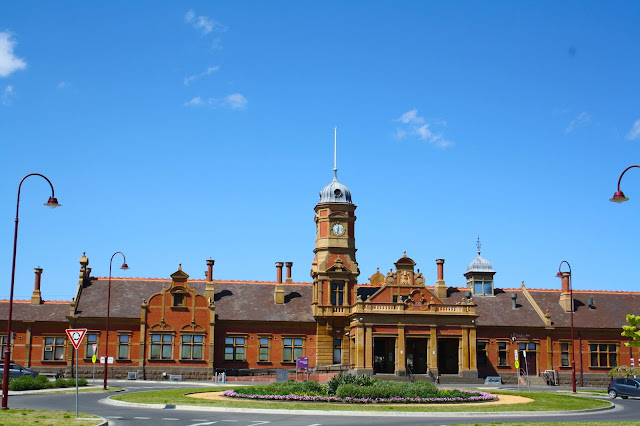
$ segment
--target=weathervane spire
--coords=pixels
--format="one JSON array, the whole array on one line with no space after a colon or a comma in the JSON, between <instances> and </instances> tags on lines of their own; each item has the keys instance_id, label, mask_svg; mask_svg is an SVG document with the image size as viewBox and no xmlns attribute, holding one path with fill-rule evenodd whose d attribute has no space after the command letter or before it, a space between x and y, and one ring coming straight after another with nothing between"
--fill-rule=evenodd
<instances>
[{"instance_id":1,"label":"weathervane spire","mask_svg":"<svg viewBox=\"0 0 640 426\"><path fill-rule=\"evenodd\" d=\"M334 174L334 178L337 180L337 132L337 126L335 126L334 129L334 169L333 167Z\"/></svg>"},{"instance_id":2,"label":"weathervane spire","mask_svg":"<svg viewBox=\"0 0 640 426\"><path fill-rule=\"evenodd\" d=\"M477 241L476 245L477 247L478 256L480 256L481 250L481 244L480 239L478 234Z\"/></svg>"}]
</instances>

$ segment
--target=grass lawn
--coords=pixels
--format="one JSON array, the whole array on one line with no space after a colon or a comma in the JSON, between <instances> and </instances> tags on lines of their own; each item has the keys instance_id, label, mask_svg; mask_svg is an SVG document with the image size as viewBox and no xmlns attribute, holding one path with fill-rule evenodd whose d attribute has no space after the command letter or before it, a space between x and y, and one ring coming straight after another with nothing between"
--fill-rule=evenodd
<instances>
[{"instance_id":1,"label":"grass lawn","mask_svg":"<svg viewBox=\"0 0 640 426\"><path fill-rule=\"evenodd\" d=\"M493 394L517 395L533 399L533 402L527 403L498 405L468 404L457 405L437 404L410 405L400 404L355 404L278 401L268 401L235 399L227 401L210 400L187 397L187 394L207 392L216 392L236 388L238 386L182 389L130 393L112 396L111 399L137 403L222 407L276 409L309 410L362 411L384 411L388 412L399 411L424 412L496 412L519 411L559 411L601 408L610 406L611 402L562 394L554 392L520 392L492 391Z\"/></svg>"},{"instance_id":2,"label":"grass lawn","mask_svg":"<svg viewBox=\"0 0 640 426\"><path fill-rule=\"evenodd\" d=\"M100 418L90 414L82 413L76 419L75 412L34 410L9 409L7 410L0 410L0 424L3 425L68 425L72 424L85 425L96 425L102 422Z\"/></svg>"}]
</instances>

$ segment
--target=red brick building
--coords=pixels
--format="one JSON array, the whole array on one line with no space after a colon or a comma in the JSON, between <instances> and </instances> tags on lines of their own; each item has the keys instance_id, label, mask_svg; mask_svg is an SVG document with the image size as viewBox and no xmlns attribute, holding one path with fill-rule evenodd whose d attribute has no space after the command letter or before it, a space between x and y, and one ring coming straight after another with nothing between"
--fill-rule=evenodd
<instances>
[{"instance_id":1,"label":"red brick building","mask_svg":"<svg viewBox=\"0 0 640 426\"><path fill-rule=\"evenodd\" d=\"M520 368L535 382L544 371L561 383L570 384L572 356L575 360L577 384L604 384L610 368L640 359L639 349L626 347L620 333L626 314L640 315L640 292L574 291L572 301L566 276L555 290L527 289L524 285L506 290L495 285L492 264L478 254L463 274L467 284L457 287L446 286L443 259L438 259L432 273L420 273L415 261L403 254L388 274L376 272L360 284L355 239L356 206L352 203L350 191L335 178L322 191L315 209L316 236L310 283L292 283L291 274L292 262L276 263L276 280L262 282L214 280L213 273L214 260L207 260L207 279L193 281L180 267L167 279L112 278L108 356L115 358L109 374L123 378L134 372L137 378L156 379L179 373L185 379L210 379L217 371L233 375L262 375L285 369L293 371L297 357L308 357L310 370L322 372L349 371L364 374L412 375L428 379L476 381L488 376L501 376L504 381L516 381L515 351L520 351ZM14 302L12 352L13 361L38 371L53 373L63 369L69 372L77 361L81 375L91 376L95 343L98 357L105 355L107 278L92 277L88 258L82 255L76 296L72 302L44 301L40 293L42 269L36 269L33 299ZM75 361L73 348L66 339L66 328L87 328L87 334ZM8 316L8 301L0 301L0 319ZM570 327L572 309L574 325L573 341ZM0 345L6 345L7 335L0 335ZM95 375L101 377L103 366L99 364ZM0 322L0 330L6 329L6 320Z\"/></svg>"}]
</instances>

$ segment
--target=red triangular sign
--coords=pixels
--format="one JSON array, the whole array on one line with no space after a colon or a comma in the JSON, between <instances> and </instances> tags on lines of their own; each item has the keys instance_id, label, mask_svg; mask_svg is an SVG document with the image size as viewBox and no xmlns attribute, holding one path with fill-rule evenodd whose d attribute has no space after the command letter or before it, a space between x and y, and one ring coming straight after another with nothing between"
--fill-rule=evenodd
<instances>
[{"instance_id":1,"label":"red triangular sign","mask_svg":"<svg viewBox=\"0 0 640 426\"><path fill-rule=\"evenodd\" d=\"M66 332L73 345L75 349L79 349L78 348L85 335L87 331L87 329L67 329Z\"/></svg>"}]
</instances>

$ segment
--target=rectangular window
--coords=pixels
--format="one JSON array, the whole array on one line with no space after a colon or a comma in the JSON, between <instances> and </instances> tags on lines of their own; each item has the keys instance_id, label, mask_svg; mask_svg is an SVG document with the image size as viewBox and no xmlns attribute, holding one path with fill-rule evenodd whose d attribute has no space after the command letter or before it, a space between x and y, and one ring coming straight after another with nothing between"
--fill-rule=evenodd
<instances>
[{"instance_id":1,"label":"rectangular window","mask_svg":"<svg viewBox=\"0 0 640 426\"><path fill-rule=\"evenodd\" d=\"M97 333L87 333L85 337L86 341L85 354L85 358L89 359L90 357L91 359L93 355L96 355L93 350L93 345L98 343L98 338L99 334ZM97 345L96 347L96 353L97 351Z\"/></svg>"},{"instance_id":2,"label":"rectangular window","mask_svg":"<svg viewBox=\"0 0 640 426\"><path fill-rule=\"evenodd\" d=\"M342 340L338 338L337 339L333 339L333 363L336 364L341 364L342 346Z\"/></svg>"},{"instance_id":3,"label":"rectangular window","mask_svg":"<svg viewBox=\"0 0 640 426\"><path fill-rule=\"evenodd\" d=\"M234 361L245 361L245 337L225 337L225 360Z\"/></svg>"},{"instance_id":4,"label":"rectangular window","mask_svg":"<svg viewBox=\"0 0 640 426\"><path fill-rule=\"evenodd\" d=\"M617 359L617 344L589 344L590 353L591 367L608 367L612 368L618 366Z\"/></svg>"},{"instance_id":5,"label":"rectangular window","mask_svg":"<svg viewBox=\"0 0 640 426\"><path fill-rule=\"evenodd\" d=\"M334 306L341 306L343 305L344 297L344 284L340 283L341 284L337 284L333 283L335 284L331 284L331 304Z\"/></svg>"},{"instance_id":6,"label":"rectangular window","mask_svg":"<svg viewBox=\"0 0 640 426\"><path fill-rule=\"evenodd\" d=\"M118 359L125 360L130 358L130 353L131 335L127 334L118 334Z\"/></svg>"},{"instance_id":7,"label":"rectangular window","mask_svg":"<svg viewBox=\"0 0 640 426\"><path fill-rule=\"evenodd\" d=\"M266 362L270 360L270 338L266 337L260 337L259 340L259 361L261 361Z\"/></svg>"},{"instance_id":8,"label":"rectangular window","mask_svg":"<svg viewBox=\"0 0 640 426\"><path fill-rule=\"evenodd\" d=\"M186 295L183 293L174 293L173 296L173 306L176 307L181 307L186 306Z\"/></svg>"},{"instance_id":9,"label":"rectangular window","mask_svg":"<svg viewBox=\"0 0 640 426\"><path fill-rule=\"evenodd\" d=\"M151 344L150 359L160 360L163 359L172 359L173 335L169 334L161 333L155 333L151 335Z\"/></svg>"},{"instance_id":10,"label":"rectangular window","mask_svg":"<svg viewBox=\"0 0 640 426\"><path fill-rule=\"evenodd\" d=\"M44 342L45 345L43 359L46 360L65 360L66 337L45 337Z\"/></svg>"},{"instance_id":11,"label":"rectangular window","mask_svg":"<svg viewBox=\"0 0 640 426\"><path fill-rule=\"evenodd\" d=\"M7 342L7 340L6 335L4 336L0 336L0 360L4 360L4 356L6 348Z\"/></svg>"},{"instance_id":12,"label":"rectangular window","mask_svg":"<svg viewBox=\"0 0 640 426\"><path fill-rule=\"evenodd\" d=\"M561 343L560 345L561 359L561 366L566 367L570 366L570 347L569 343Z\"/></svg>"},{"instance_id":13,"label":"rectangular window","mask_svg":"<svg viewBox=\"0 0 640 426\"><path fill-rule=\"evenodd\" d=\"M299 357L303 356L303 338L283 338L283 362L294 362Z\"/></svg>"},{"instance_id":14,"label":"rectangular window","mask_svg":"<svg viewBox=\"0 0 640 426\"><path fill-rule=\"evenodd\" d=\"M508 351L507 342L498 342L498 365L501 366L507 366L508 364Z\"/></svg>"},{"instance_id":15,"label":"rectangular window","mask_svg":"<svg viewBox=\"0 0 640 426\"><path fill-rule=\"evenodd\" d=\"M477 295L483 295L483 285L482 281L474 281L474 294Z\"/></svg>"},{"instance_id":16,"label":"rectangular window","mask_svg":"<svg viewBox=\"0 0 640 426\"><path fill-rule=\"evenodd\" d=\"M493 295L492 281L485 281L484 284L484 295Z\"/></svg>"},{"instance_id":17,"label":"rectangular window","mask_svg":"<svg viewBox=\"0 0 640 426\"><path fill-rule=\"evenodd\" d=\"M488 342L484 341L478 341L477 344L477 365L480 367L484 367L489 365L487 353Z\"/></svg>"},{"instance_id":18,"label":"rectangular window","mask_svg":"<svg viewBox=\"0 0 640 426\"><path fill-rule=\"evenodd\" d=\"M204 345L204 335L182 335L182 340L181 359L190 360L199 360L203 359Z\"/></svg>"}]
</instances>

